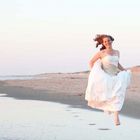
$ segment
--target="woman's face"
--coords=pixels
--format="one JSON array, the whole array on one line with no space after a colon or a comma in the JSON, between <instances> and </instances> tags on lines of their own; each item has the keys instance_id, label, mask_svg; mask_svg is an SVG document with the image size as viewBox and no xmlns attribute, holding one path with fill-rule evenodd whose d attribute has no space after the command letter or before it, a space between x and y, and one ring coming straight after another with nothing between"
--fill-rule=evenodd
<instances>
[{"instance_id":1,"label":"woman's face","mask_svg":"<svg viewBox=\"0 0 140 140\"><path fill-rule=\"evenodd\" d=\"M104 39L103 37L103 45L107 48L113 47L112 46L112 42L110 38L109 37L105 37Z\"/></svg>"}]
</instances>

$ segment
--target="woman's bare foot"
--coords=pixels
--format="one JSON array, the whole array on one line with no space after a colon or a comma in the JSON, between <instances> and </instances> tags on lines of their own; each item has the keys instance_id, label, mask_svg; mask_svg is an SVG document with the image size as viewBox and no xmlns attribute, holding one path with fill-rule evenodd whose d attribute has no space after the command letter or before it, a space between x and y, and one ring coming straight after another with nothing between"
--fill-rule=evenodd
<instances>
[{"instance_id":1,"label":"woman's bare foot","mask_svg":"<svg viewBox=\"0 0 140 140\"><path fill-rule=\"evenodd\" d=\"M119 112L117 111L115 112L114 113L114 122L116 126L119 125L120 125L119 114Z\"/></svg>"},{"instance_id":2,"label":"woman's bare foot","mask_svg":"<svg viewBox=\"0 0 140 140\"><path fill-rule=\"evenodd\" d=\"M115 125L117 125L115 126L120 125L120 121L119 120L115 120Z\"/></svg>"}]
</instances>

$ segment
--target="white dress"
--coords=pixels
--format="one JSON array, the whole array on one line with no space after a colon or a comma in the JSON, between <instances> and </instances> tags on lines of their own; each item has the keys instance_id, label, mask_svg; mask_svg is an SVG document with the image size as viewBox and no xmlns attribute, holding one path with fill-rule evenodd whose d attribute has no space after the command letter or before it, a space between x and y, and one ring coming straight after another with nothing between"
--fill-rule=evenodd
<instances>
[{"instance_id":1,"label":"white dress","mask_svg":"<svg viewBox=\"0 0 140 140\"><path fill-rule=\"evenodd\" d=\"M90 106L90 107L103 110L105 112L120 111L122 107L124 102L125 94L126 90L130 83L131 79L131 72L130 70L124 71L120 71L118 68L119 57L115 55L109 55L110 54L107 55L101 59L95 62L94 65L91 70L88 78L88 82L85 95L85 100L89 101L88 102L88 106Z\"/></svg>"}]
</instances>

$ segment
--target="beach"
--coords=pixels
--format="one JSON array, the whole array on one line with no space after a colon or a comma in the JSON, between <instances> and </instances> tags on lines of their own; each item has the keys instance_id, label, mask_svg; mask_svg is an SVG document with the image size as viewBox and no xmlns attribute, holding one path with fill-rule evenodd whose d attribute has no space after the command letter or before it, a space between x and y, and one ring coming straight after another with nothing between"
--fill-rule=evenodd
<instances>
[{"instance_id":1,"label":"beach","mask_svg":"<svg viewBox=\"0 0 140 140\"><path fill-rule=\"evenodd\" d=\"M0 28L0 80L0 140L132 140L140 140L140 63L139 59L140 51L139 43L140 27L140 0L119 0L115 1L111 0L106 1L96 0L59 0L17 0L16 2L11 0L7 0L0 3L0 13L1 17ZM125 70L129 73L120 72L120 70ZM89 99L95 99L97 102L93 102ZM118 119L118 110L119 112L120 126ZM97 109L89 107L95 105ZM103 101L98 104L98 99ZM102 111L97 108L104 108ZM129 81L130 85L127 87Z\"/></svg>"},{"instance_id":2,"label":"beach","mask_svg":"<svg viewBox=\"0 0 140 140\"><path fill-rule=\"evenodd\" d=\"M87 139L88 140L95 139L99 140L106 139L130 139L132 136L135 140L139 139L139 129L140 125L139 121L140 117L140 85L139 87L140 79L140 71L135 68L132 72L131 82L126 92L126 95L124 105L120 113L121 125L116 127L113 122L113 116L106 114L99 110L93 109L87 106L87 103L84 98L86 88L88 79L89 71L82 72L68 73L49 73L36 75L30 79L0 80L0 110L1 114L0 127L0 139L8 139L13 140L17 139L50 140L73 140L71 139L83 140Z\"/></svg>"}]
</instances>

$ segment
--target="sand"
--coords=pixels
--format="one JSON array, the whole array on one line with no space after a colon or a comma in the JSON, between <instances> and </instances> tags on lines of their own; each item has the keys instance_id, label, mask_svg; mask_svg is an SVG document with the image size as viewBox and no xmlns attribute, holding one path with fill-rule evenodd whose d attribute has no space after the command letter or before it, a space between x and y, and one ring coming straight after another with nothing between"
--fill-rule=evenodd
<instances>
[{"instance_id":1,"label":"sand","mask_svg":"<svg viewBox=\"0 0 140 140\"><path fill-rule=\"evenodd\" d=\"M0 81L0 110L1 116L0 125L1 139L37 139L39 138L43 140L47 138L47 140L62 140L67 138L67 140L71 140L76 137L79 140L83 140L87 138L87 140L94 138L101 140L102 138L100 135L102 130L103 131L111 132L109 136L103 133L103 138L107 138L110 140L115 137L116 139L120 139L121 137L129 139L131 137L135 138L135 140L139 138L139 129L140 125L139 121L140 117L140 84L140 71L133 71L132 76L131 83L126 92L126 95L124 105L120 113L122 125L118 127L115 127L111 116L106 115L101 111L88 107L87 103L84 99L85 91L87 84L89 72L69 73L54 73L38 75L35 76L34 79L22 80L8 80ZM118 136L114 136L117 132ZM11 129L13 131L8 131ZM32 133L34 135L29 135ZM15 133L17 130L17 134Z\"/></svg>"},{"instance_id":2,"label":"sand","mask_svg":"<svg viewBox=\"0 0 140 140\"><path fill-rule=\"evenodd\" d=\"M49 101L72 105L70 106L75 107L90 109L91 108L87 107L87 103L84 99L85 91L87 84L88 77L89 73L87 72L80 72L78 73L53 73L40 75L36 75L34 79L28 80L9 80L1 81L0 84L0 92L6 92L8 97L13 97L19 99L29 99L36 100ZM126 92L126 95L124 105L121 111L121 114L131 117L138 118L140 118L140 107L139 109L140 103L140 76L140 72L136 71L138 72L133 71L132 76L131 83L128 88Z\"/></svg>"},{"instance_id":3,"label":"sand","mask_svg":"<svg viewBox=\"0 0 140 140\"><path fill-rule=\"evenodd\" d=\"M53 102L34 100L21 100L9 97L5 97L4 94L0 99L0 110L1 114L0 119L0 140L74 140L72 139L81 140L94 140L92 139L101 140L105 140L103 139L112 140L124 139L131 140L132 138L135 140L139 140L139 131L140 125L139 120L132 118L121 116L122 125L118 127L114 126L112 118L106 114L104 114L101 112L97 112L85 109L76 108L72 108L71 106Z\"/></svg>"}]
</instances>

